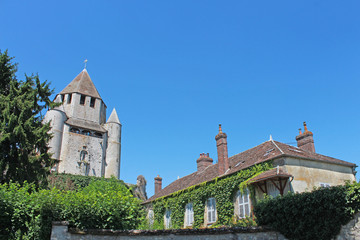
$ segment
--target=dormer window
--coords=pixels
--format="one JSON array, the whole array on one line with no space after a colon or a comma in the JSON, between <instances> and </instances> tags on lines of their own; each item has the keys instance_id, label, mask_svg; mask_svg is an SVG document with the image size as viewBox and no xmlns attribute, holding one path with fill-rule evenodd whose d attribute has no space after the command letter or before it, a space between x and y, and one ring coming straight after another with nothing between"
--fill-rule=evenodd
<instances>
[{"instance_id":1,"label":"dormer window","mask_svg":"<svg viewBox=\"0 0 360 240\"><path fill-rule=\"evenodd\" d=\"M81 95L80 100L80 105L84 105L85 104L85 100L86 96L85 95Z\"/></svg>"},{"instance_id":2,"label":"dormer window","mask_svg":"<svg viewBox=\"0 0 360 240\"><path fill-rule=\"evenodd\" d=\"M95 101L96 99L92 97L91 98L90 103L90 107L94 108L95 106Z\"/></svg>"}]
</instances>

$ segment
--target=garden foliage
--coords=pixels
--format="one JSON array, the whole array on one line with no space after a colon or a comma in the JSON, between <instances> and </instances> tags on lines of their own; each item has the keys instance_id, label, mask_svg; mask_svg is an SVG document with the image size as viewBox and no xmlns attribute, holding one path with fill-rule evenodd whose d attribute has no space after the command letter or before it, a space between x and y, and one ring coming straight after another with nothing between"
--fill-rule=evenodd
<instances>
[{"instance_id":1,"label":"garden foliage","mask_svg":"<svg viewBox=\"0 0 360 240\"><path fill-rule=\"evenodd\" d=\"M290 239L332 239L340 232L341 226L346 224L352 218L353 214L359 211L360 205L360 186L358 183L348 184L345 186L336 186L328 188L320 188L313 191L296 194L290 193L282 197L272 198L267 198L255 205L254 212L259 225L267 225L280 232L286 237Z\"/></svg>"},{"instance_id":2,"label":"garden foliage","mask_svg":"<svg viewBox=\"0 0 360 240\"><path fill-rule=\"evenodd\" d=\"M0 239L50 239L52 221L69 221L69 226L81 229L91 229L95 228L102 229L135 229L144 216L143 211L140 205L140 201L133 197L129 189L123 184L115 179L103 181L93 181L87 186L76 191L62 191L54 188L50 190L36 190L34 185L25 183L21 186L16 183L12 183L0 185Z\"/></svg>"},{"instance_id":3,"label":"garden foliage","mask_svg":"<svg viewBox=\"0 0 360 240\"><path fill-rule=\"evenodd\" d=\"M16 181L20 183L27 181L36 184L44 183L52 165L52 161L51 156L48 152L48 142L51 136L48 132L51 125L42 123L43 118L41 113L44 109L57 105L49 99L52 92L47 81L41 83L38 75L25 76L25 80L18 80L16 76L17 68L17 64L12 62L12 58L8 56L7 51L2 53L0 49L0 183L12 181Z\"/></svg>"}]
</instances>

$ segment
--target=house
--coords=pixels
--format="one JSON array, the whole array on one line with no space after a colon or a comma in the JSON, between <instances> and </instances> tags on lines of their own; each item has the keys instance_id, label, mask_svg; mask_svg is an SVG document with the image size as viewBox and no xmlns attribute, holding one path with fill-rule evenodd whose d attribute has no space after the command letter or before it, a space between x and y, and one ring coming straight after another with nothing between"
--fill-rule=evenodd
<instances>
[{"instance_id":1,"label":"house","mask_svg":"<svg viewBox=\"0 0 360 240\"><path fill-rule=\"evenodd\" d=\"M155 194L142 204L148 209L150 219L154 218L154 211L163 215L159 219L163 217L165 226L170 228L172 219L177 218L178 223L183 220L183 227L192 227L194 222L197 221L197 226L207 226L219 221L218 211L227 217L232 214L240 219L251 215L252 205L256 199L260 199L266 194L274 197L291 192L299 192L310 191L315 187L325 187L344 184L345 181L355 181L355 164L316 153L313 137L313 133L308 130L304 121L304 131L300 131L296 137L297 143L296 147L276 141L271 138L267 141L250 149L228 158L227 137L219 124L219 133L215 136L218 162L213 165L213 160L208 154L202 153L196 161L197 165L197 171L179 179L162 188L162 178L158 176L155 179ZM206 196L201 200L193 195L187 198L182 198L182 203L170 200L160 208L156 204L171 198L175 199L176 197L211 183L213 188L223 180L234 178L241 172L264 163L271 163L268 169L252 176L246 180L247 187L241 191L237 184L227 190L220 188L205 195L199 190L196 195ZM176 216L171 204L178 204L177 209L182 208L181 216ZM232 211L224 209L223 205L229 204L225 201L231 201ZM221 199L217 196L221 191L222 196L227 196L228 200ZM195 204L202 205L195 208ZM224 191L232 191L230 194ZM220 221L224 221L222 215ZM201 213L196 216L195 212Z\"/></svg>"},{"instance_id":2,"label":"house","mask_svg":"<svg viewBox=\"0 0 360 240\"><path fill-rule=\"evenodd\" d=\"M56 160L56 164L52 170L58 172L89 176L108 177L114 176L119 179L120 171L121 133L122 126L119 119L115 108L106 122L106 106L97 90L86 69L84 68L62 91L55 96L54 102L62 103L59 106L49 110L46 114L44 120L46 122L50 122L51 128L50 132L53 136L49 143L50 150L52 157Z\"/></svg>"}]
</instances>

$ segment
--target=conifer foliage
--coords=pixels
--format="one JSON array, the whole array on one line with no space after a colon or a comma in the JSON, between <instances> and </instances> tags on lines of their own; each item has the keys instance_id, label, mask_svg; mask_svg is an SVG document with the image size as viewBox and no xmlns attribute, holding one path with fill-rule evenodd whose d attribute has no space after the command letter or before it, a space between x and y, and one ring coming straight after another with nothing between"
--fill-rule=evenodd
<instances>
[{"instance_id":1,"label":"conifer foliage","mask_svg":"<svg viewBox=\"0 0 360 240\"><path fill-rule=\"evenodd\" d=\"M25 80L18 80L16 76L17 68L17 64L12 62L13 58L8 55L7 51L2 53L0 49L0 150L0 182L4 182L15 181L21 183L25 181L32 182L37 185L45 180L52 163L51 156L48 152L47 142L50 140L51 136L48 132L50 128L50 124L43 124L42 110L53 105L49 98L53 91L49 87L49 83L45 82L41 83L38 75L25 76Z\"/></svg>"}]
</instances>

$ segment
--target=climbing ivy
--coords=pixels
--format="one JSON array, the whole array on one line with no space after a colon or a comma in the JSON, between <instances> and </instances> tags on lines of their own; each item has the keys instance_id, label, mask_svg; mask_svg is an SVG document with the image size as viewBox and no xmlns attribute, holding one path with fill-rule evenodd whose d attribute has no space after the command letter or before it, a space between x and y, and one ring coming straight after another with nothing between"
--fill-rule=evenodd
<instances>
[{"instance_id":1,"label":"climbing ivy","mask_svg":"<svg viewBox=\"0 0 360 240\"><path fill-rule=\"evenodd\" d=\"M231 225L233 220L234 208L233 198L237 191L248 187L252 196L252 200L254 200L254 189L249 185L247 180L262 173L272 168L272 162L265 162L240 171L232 175L214 179L210 181L178 191L168 196L156 199L153 203L153 208L155 216L155 221L162 224L164 223L164 214L167 209L171 210L171 228L182 228L184 224L185 212L185 207L187 203L193 203L194 219L193 228L198 228L202 226L204 222L204 215L206 200L213 196L216 200L217 221L214 225Z\"/></svg>"}]
</instances>

